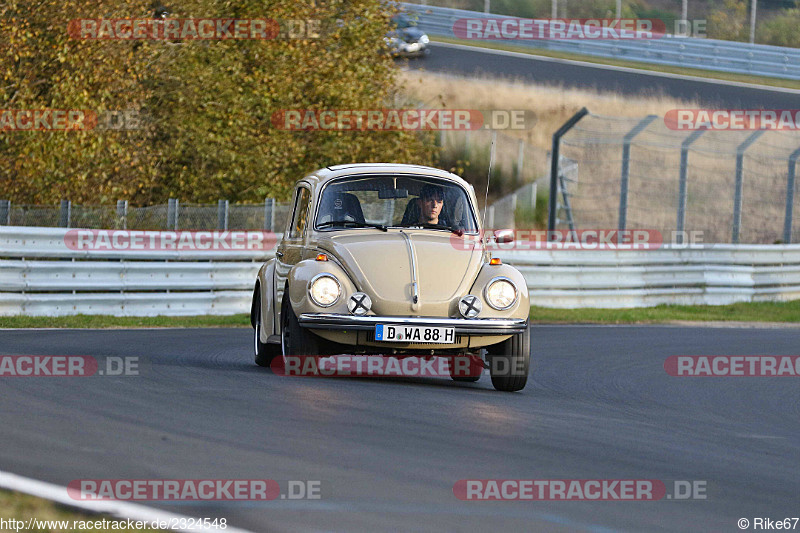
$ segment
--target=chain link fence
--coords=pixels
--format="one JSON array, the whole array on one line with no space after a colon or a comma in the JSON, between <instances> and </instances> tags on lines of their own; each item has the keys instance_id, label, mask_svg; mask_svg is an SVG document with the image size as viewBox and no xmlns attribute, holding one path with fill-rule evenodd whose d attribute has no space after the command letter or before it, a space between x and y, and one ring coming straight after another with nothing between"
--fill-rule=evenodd
<instances>
[{"instance_id":1,"label":"chain link fence","mask_svg":"<svg viewBox=\"0 0 800 533\"><path fill-rule=\"evenodd\" d=\"M681 131L669 129L660 117L628 118L600 116L589 113L561 139L557 227L561 229L575 228L630 229L654 229L666 236L676 232L701 232L705 243L762 244L799 242L800 237L800 196L795 178L795 163L800 154L800 132L768 130L747 131L713 130Z\"/></svg>"},{"instance_id":2,"label":"chain link fence","mask_svg":"<svg viewBox=\"0 0 800 533\"><path fill-rule=\"evenodd\" d=\"M116 206L93 206L75 205L63 200L59 206L23 205L12 204L6 200L0 200L0 225L102 229L157 230L265 230L279 232L284 229L291 210L291 202L277 202L269 197L260 205L231 204L225 200L221 200L216 204L184 204L176 200L171 200L166 204L143 207L129 207L126 201L119 201Z\"/></svg>"}]
</instances>

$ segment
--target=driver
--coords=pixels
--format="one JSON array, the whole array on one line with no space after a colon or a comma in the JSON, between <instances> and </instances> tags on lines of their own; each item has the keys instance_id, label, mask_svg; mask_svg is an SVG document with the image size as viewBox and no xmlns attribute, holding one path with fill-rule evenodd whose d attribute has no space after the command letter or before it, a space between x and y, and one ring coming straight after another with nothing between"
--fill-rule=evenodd
<instances>
[{"instance_id":1,"label":"driver","mask_svg":"<svg viewBox=\"0 0 800 533\"><path fill-rule=\"evenodd\" d=\"M439 219L443 208L444 192L442 187L437 185L428 184L422 187L420 195L417 201L419 205L420 209L419 223L436 224L444 224L445 222Z\"/></svg>"}]
</instances>

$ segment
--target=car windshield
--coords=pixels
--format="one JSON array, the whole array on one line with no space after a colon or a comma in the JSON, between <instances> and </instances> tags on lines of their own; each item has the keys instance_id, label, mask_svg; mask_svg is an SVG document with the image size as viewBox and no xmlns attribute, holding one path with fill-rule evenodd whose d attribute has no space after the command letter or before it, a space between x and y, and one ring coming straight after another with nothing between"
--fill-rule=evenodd
<instances>
[{"instance_id":1,"label":"car windshield","mask_svg":"<svg viewBox=\"0 0 800 533\"><path fill-rule=\"evenodd\" d=\"M398 15L391 18L392 22L396 27L401 29L416 26L417 22L406 15Z\"/></svg>"},{"instance_id":2,"label":"car windshield","mask_svg":"<svg viewBox=\"0 0 800 533\"><path fill-rule=\"evenodd\" d=\"M324 187L315 219L316 229L324 231L358 227L424 227L429 229L472 233L477 231L476 218L466 192L461 186L451 181L431 177L399 175L362 176L337 179Z\"/></svg>"}]
</instances>

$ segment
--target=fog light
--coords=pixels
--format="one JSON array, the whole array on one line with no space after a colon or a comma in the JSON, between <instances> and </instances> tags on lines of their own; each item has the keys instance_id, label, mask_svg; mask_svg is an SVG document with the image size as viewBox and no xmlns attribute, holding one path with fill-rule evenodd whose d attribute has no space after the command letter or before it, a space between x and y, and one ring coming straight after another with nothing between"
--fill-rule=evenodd
<instances>
[{"instance_id":1,"label":"fog light","mask_svg":"<svg viewBox=\"0 0 800 533\"><path fill-rule=\"evenodd\" d=\"M348 310L353 314L357 316L362 316L367 314L371 308L372 303L370 297L366 294L361 292L353 293L348 300Z\"/></svg>"},{"instance_id":2,"label":"fog light","mask_svg":"<svg viewBox=\"0 0 800 533\"><path fill-rule=\"evenodd\" d=\"M459 310L462 316L466 318L474 318L478 316L482 309L482 303L479 298L473 295L468 295L461 298L459 302Z\"/></svg>"}]
</instances>

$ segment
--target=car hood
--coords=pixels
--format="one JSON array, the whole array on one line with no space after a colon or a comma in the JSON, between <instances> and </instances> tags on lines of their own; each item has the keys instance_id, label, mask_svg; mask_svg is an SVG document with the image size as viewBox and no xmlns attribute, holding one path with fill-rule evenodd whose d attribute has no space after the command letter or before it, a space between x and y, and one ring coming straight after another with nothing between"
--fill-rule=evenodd
<instances>
[{"instance_id":1,"label":"car hood","mask_svg":"<svg viewBox=\"0 0 800 533\"><path fill-rule=\"evenodd\" d=\"M450 316L457 307L457 299L468 293L484 261L480 246L473 249L458 243L461 238L448 232L429 230L391 229L386 233L369 230L350 231L345 233L335 232L318 240L318 246L336 258L357 286L371 297L375 314L393 316L413 315L422 316ZM419 300L414 304L412 281L417 277ZM412 273L412 250L417 269Z\"/></svg>"}]
</instances>

